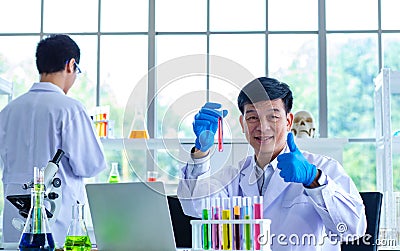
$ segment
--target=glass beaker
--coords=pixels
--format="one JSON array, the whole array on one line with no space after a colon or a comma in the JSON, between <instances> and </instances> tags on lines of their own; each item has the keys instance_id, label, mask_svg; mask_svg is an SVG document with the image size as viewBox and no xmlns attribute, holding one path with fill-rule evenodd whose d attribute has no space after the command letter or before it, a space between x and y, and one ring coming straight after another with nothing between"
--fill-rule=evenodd
<instances>
[{"instance_id":1,"label":"glass beaker","mask_svg":"<svg viewBox=\"0 0 400 251\"><path fill-rule=\"evenodd\" d=\"M34 186L31 192L31 206L19 244L19 251L55 251L55 245L53 237L51 233L47 218L46 211L44 204L44 170L36 167L34 169Z\"/></svg>"},{"instance_id":2,"label":"glass beaker","mask_svg":"<svg viewBox=\"0 0 400 251\"><path fill-rule=\"evenodd\" d=\"M147 182L153 182L157 181L158 176L158 172L156 171L147 171Z\"/></svg>"},{"instance_id":3,"label":"glass beaker","mask_svg":"<svg viewBox=\"0 0 400 251\"><path fill-rule=\"evenodd\" d=\"M72 220L69 227L66 238L64 246L64 251L91 251L91 243L86 226L84 219L84 204L79 204L79 202L72 206Z\"/></svg>"},{"instance_id":4,"label":"glass beaker","mask_svg":"<svg viewBox=\"0 0 400 251\"><path fill-rule=\"evenodd\" d=\"M118 164L117 162L113 162L112 165L108 180L109 183L118 183L120 179L119 177Z\"/></svg>"}]
</instances>

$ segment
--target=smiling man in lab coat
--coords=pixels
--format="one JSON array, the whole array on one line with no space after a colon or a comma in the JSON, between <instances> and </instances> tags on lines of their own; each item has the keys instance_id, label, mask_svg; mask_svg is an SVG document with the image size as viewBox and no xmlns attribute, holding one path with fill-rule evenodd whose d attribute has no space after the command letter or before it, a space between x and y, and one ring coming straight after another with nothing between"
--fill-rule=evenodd
<instances>
[{"instance_id":1,"label":"smiling man in lab coat","mask_svg":"<svg viewBox=\"0 0 400 251\"><path fill-rule=\"evenodd\" d=\"M202 200L206 197L263 196L263 217L271 220L271 234L272 250L340 250L340 241L349 240L365 234L366 226L365 211L362 200L354 183L337 161L328 157L299 150L296 145L293 136L290 132L294 116L291 112L293 101L292 93L288 85L275 79L263 77L254 80L243 87L238 97L238 107L242 114L239 119L247 140L254 150L254 155L248 156L235 166L226 166L214 173L210 174L210 149L213 145L219 117L226 117L227 111L220 111L221 105L214 103L206 103L196 115L193 124L193 129L197 137L191 152L192 160L182 169L183 175L178 188L178 195L185 213L192 216L201 218Z\"/></svg>"},{"instance_id":2,"label":"smiling man in lab coat","mask_svg":"<svg viewBox=\"0 0 400 251\"><path fill-rule=\"evenodd\" d=\"M62 202L60 212L57 219L52 227L52 233L58 247L62 247L72 218L72 205L78 201L82 203L85 199L85 194L83 178L95 176L107 167L101 143L95 133L92 121L82 104L78 101L66 96L80 71L78 64L80 59L80 50L78 46L69 36L61 34L57 35L50 35L38 43L36 54L36 63L40 76L40 82L34 83L30 90L8 104L0 113L0 156L4 166L2 178L5 198L8 195L29 194L30 190L23 190L21 185L32 180L34 167L45 167L59 148L66 152L59 165L59 169L56 177L60 178L62 183ZM13 218L23 219L18 213L18 209L5 199L3 217L3 234L4 242L18 242L21 235L11 224Z\"/></svg>"}]
</instances>

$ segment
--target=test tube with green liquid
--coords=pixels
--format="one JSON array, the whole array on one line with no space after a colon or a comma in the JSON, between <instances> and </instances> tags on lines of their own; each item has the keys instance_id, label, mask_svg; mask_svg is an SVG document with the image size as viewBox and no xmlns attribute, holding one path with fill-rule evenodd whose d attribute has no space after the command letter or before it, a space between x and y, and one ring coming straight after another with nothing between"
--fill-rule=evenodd
<instances>
[{"instance_id":1,"label":"test tube with green liquid","mask_svg":"<svg viewBox=\"0 0 400 251\"><path fill-rule=\"evenodd\" d=\"M211 240L210 239L210 228L209 224L203 224L202 227L202 242L203 250L207 250L210 249ZM208 197L202 199L202 219L205 220L209 220L210 218L210 206L211 208L210 202L210 198Z\"/></svg>"},{"instance_id":2,"label":"test tube with green liquid","mask_svg":"<svg viewBox=\"0 0 400 251\"><path fill-rule=\"evenodd\" d=\"M40 234L42 228L41 224L42 224L41 220L42 218L41 214L44 213L40 210L42 209L41 204L42 202L41 197L41 193L44 192L44 168L34 167L34 188L33 188L36 193L34 193L36 197L34 201L35 201L35 204L33 208L34 212L33 213L33 221L34 223L33 228L33 232L36 234Z\"/></svg>"},{"instance_id":3,"label":"test tube with green liquid","mask_svg":"<svg viewBox=\"0 0 400 251\"><path fill-rule=\"evenodd\" d=\"M252 219L252 201L251 197L243 197L242 200L242 219L248 220ZM243 231L243 237L242 235L243 241L243 249L246 250L251 250L252 248L252 241L251 224L244 224Z\"/></svg>"},{"instance_id":4,"label":"test tube with green liquid","mask_svg":"<svg viewBox=\"0 0 400 251\"><path fill-rule=\"evenodd\" d=\"M225 250L232 250L232 228L230 223L222 224L222 249ZM223 198L222 201L222 220L231 220L231 211L230 198Z\"/></svg>"}]
</instances>

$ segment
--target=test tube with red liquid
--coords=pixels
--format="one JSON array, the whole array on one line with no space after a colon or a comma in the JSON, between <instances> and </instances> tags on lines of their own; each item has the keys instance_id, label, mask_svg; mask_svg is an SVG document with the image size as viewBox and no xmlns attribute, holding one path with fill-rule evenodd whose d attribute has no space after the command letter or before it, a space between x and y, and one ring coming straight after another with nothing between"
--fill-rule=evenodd
<instances>
[{"instance_id":1,"label":"test tube with red liquid","mask_svg":"<svg viewBox=\"0 0 400 251\"><path fill-rule=\"evenodd\" d=\"M222 117L219 117L218 120L218 151L221 152L223 151L223 124Z\"/></svg>"}]
</instances>

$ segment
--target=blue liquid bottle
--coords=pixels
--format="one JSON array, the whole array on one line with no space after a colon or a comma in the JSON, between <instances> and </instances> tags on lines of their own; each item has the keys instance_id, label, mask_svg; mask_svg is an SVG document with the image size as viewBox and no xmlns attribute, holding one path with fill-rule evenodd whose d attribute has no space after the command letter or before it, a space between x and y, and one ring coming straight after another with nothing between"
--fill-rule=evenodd
<instances>
[{"instance_id":1,"label":"blue liquid bottle","mask_svg":"<svg viewBox=\"0 0 400 251\"><path fill-rule=\"evenodd\" d=\"M51 233L44 205L44 173L42 169L35 167L34 172L34 187L31 192L31 208L27 220L25 224L24 230L20 240L19 247L20 251L55 251L55 245L54 240Z\"/></svg>"}]
</instances>

